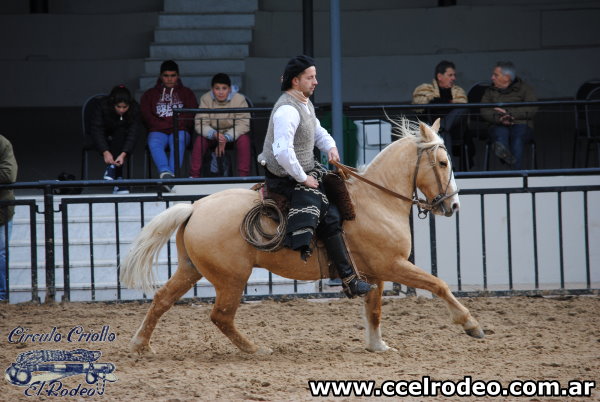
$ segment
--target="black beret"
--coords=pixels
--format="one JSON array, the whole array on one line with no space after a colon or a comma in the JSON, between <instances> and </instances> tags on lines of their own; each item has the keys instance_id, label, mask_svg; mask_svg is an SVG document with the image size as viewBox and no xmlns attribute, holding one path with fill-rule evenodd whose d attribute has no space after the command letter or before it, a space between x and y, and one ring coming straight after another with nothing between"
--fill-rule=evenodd
<instances>
[{"instance_id":1,"label":"black beret","mask_svg":"<svg viewBox=\"0 0 600 402\"><path fill-rule=\"evenodd\" d=\"M298 76L305 70L310 67L315 65L313 58L309 56L303 55L299 55L289 60L285 68L282 78L281 90L286 91L292 87L292 79Z\"/></svg>"}]
</instances>

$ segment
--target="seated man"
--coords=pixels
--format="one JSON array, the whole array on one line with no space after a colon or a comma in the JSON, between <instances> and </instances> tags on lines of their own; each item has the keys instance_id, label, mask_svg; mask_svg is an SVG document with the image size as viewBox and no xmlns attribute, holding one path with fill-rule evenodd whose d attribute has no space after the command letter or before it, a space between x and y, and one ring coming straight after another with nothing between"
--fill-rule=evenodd
<instances>
[{"instance_id":1,"label":"seated man","mask_svg":"<svg viewBox=\"0 0 600 402\"><path fill-rule=\"evenodd\" d=\"M161 178L170 179L174 177L175 170L174 151L174 127L173 108L197 108L198 104L192 90L184 86L179 76L179 66L172 60L167 60L160 65L160 75L155 86L144 93L141 99L141 107L143 120L148 130L148 146L157 169ZM186 143L189 143L189 135L188 128L191 124L191 117L181 114L178 123L178 145L179 167L182 167ZM168 158L166 152L167 146L171 152ZM170 186L165 186L166 192L171 190Z\"/></svg>"},{"instance_id":2,"label":"seated man","mask_svg":"<svg viewBox=\"0 0 600 402\"><path fill-rule=\"evenodd\" d=\"M141 118L139 106L132 96L129 90L124 85L118 85L113 88L108 96L101 99L95 104L91 113L90 124L90 134L97 150L103 158L106 168L103 176L105 180L123 179L122 170L126 160L134 151L137 138L141 130ZM126 194L130 191L123 187L115 186L113 193L118 194Z\"/></svg>"},{"instance_id":3,"label":"seated man","mask_svg":"<svg viewBox=\"0 0 600 402\"><path fill-rule=\"evenodd\" d=\"M495 154L505 163L511 165L517 170L522 168L522 160L525 144L533 138L533 117L538 107L512 107L502 108L498 107L493 109L487 108L481 110L482 117L491 124L490 129L490 136ZM498 62L494 68L491 79L493 85L485 90L481 103L519 102L536 101L537 99L532 88L517 76L515 67L512 62Z\"/></svg>"},{"instance_id":4,"label":"seated man","mask_svg":"<svg viewBox=\"0 0 600 402\"><path fill-rule=\"evenodd\" d=\"M421 84L413 91L412 98L412 104L418 104L453 103L467 103L467 97L465 92L462 88L455 84L456 76L456 69L454 63L449 61L444 60L436 65L434 72L434 78L431 84L427 83ZM430 109L431 119L430 124L438 118L442 118L440 127L439 134L444 140L447 150L452 154L452 134L459 136L462 134L458 131L464 126L461 121L466 113L466 108L455 108L445 109ZM470 153L474 150L474 146L469 146ZM472 159L472 154L468 156Z\"/></svg>"},{"instance_id":5,"label":"seated man","mask_svg":"<svg viewBox=\"0 0 600 402\"><path fill-rule=\"evenodd\" d=\"M237 176L249 176L250 172L251 144L249 132L250 126L250 113L224 113L206 114L198 113L195 118L195 129L199 135L194 144L191 157L191 164L190 177L201 177L202 158L208 150L214 148L213 158L223 156L227 143L235 142L235 146L237 162ZM212 89L200 97L200 108L214 109L229 108L247 108L248 104L244 96L237 92L237 87L232 87L230 77L226 74L220 73L213 76L211 84Z\"/></svg>"}]
</instances>

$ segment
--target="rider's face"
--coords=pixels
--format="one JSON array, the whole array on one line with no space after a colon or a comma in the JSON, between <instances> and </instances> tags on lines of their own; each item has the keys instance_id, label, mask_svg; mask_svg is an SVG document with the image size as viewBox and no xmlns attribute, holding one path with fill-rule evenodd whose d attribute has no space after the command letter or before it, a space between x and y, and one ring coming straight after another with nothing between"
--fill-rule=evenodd
<instances>
[{"instance_id":1,"label":"rider's face","mask_svg":"<svg viewBox=\"0 0 600 402\"><path fill-rule=\"evenodd\" d=\"M298 90L302 92L306 97L310 97L314 92L315 89L318 84L316 77L316 69L313 65L305 70L298 76L293 78L292 83L293 88Z\"/></svg>"}]
</instances>

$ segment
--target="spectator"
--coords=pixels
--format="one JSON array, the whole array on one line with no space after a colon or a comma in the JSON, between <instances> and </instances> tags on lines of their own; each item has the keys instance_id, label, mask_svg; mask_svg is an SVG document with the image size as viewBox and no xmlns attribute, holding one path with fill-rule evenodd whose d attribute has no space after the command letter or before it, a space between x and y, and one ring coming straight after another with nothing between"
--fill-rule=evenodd
<instances>
[{"instance_id":1,"label":"spectator","mask_svg":"<svg viewBox=\"0 0 600 402\"><path fill-rule=\"evenodd\" d=\"M495 108L485 108L481 110L482 117L491 124L490 129L490 137L495 154L505 163L511 165L516 169L522 169L522 161L525 144L533 139L533 118L537 107L509 107L503 108L497 107ZM536 101L537 99L532 88L517 76L514 64L508 61L504 62L499 61L494 68L491 79L493 85L486 90L481 101L485 103L514 102L523 102Z\"/></svg>"},{"instance_id":2,"label":"spectator","mask_svg":"<svg viewBox=\"0 0 600 402\"><path fill-rule=\"evenodd\" d=\"M238 176L249 176L250 170L250 153L251 142L249 132L250 128L249 113L234 113L202 114L198 113L195 118L195 129L199 135L195 141L191 157L191 177L200 177L203 157L207 150L214 148L213 158L223 156L226 144L235 142ZM211 90L200 97L200 108L212 109L231 108L247 108L248 104L244 96L237 91L237 87L231 85L230 77L222 72L213 76L211 83Z\"/></svg>"},{"instance_id":3,"label":"spectator","mask_svg":"<svg viewBox=\"0 0 600 402\"><path fill-rule=\"evenodd\" d=\"M412 100L412 104L432 104L467 103L467 97L465 92L460 86L455 85L456 77L456 68L454 62L443 60L436 65L434 72L434 78L431 84L427 83L421 84L413 91ZM447 150L452 154L452 136L463 136L464 132L459 131L465 127L464 122L464 117L466 113L466 108L445 108L441 109L430 109L431 119L430 124L437 118L441 118L441 125L438 133L444 140ZM469 148L470 153L474 151L474 147L471 140ZM469 155L471 160L473 155Z\"/></svg>"},{"instance_id":4,"label":"spectator","mask_svg":"<svg viewBox=\"0 0 600 402\"><path fill-rule=\"evenodd\" d=\"M179 66L172 60L167 60L160 65L160 74L155 87L148 90L143 94L141 101L142 116L149 132L148 137L148 145L154 162L161 178L169 179L174 177L175 168L174 153L174 138L173 108L197 108L198 106L195 96L191 89L184 86L179 76ZM190 141L189 131L193 123L191 117L182 114L179 120L178 129L179 149L179 167L182 166L185 148ZM170 154L168 159L166 152L168 146ZM167 191L171 190L171 186L164 186Z\"/></svg>"},{"instance_id":5,"label":"spectator","mask_svg":"<svg viewBox=\"0 0 600 402\"><path fill-rule=\"evenodd\" d=\"M139 134L141 130L141 116L139 106L125 86L120 85L113 88L108 96L100 100L92 111L90 125L91 135L96 148L100 152L107 167L104 172L104 180L123 179L122 169L127 157L132 154ZM126 194L130 191L123 187L114 186L113 194Z\"/></svg>"},{"instance_id":6,"label":"spectator","mask_svg":"<svg viewBox=\"0 0 600 402\"><path fill-rule=\"evenodd\" d=\"M7 301L9 296L8 292L7 273L7 248L12 230L12 219L14 215L14 205L6 207L0 207L0 302ZM0 184L7 184L16 182L18 168L11 142L0 134ZM12 190L0 190L0 201L14 201L15 198Z\"/></svg>"}]
</instances>

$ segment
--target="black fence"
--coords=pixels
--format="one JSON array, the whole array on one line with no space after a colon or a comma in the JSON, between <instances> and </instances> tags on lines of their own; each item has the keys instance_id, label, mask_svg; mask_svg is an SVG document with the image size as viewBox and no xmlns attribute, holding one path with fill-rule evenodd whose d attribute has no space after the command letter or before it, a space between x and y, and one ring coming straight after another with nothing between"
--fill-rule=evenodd
<instances>
[{"instance_id":1,"label":"black fence","mask_svg":"<svg viewBox=\"0 0 600 402\"><path fill-rule=\"evenodd\" d=\"M572 170L500 172L457 172L457 180L466 184L461 191L462 210L452 218L429 218L427 223L413 217L415 236L413 256L417 264L446 280L458 295L573 294L599 293L600 261L593 241L598 235L600 216L595 207L600 199L600 169L572 169ZM121 180L109 184L144 188L147 193L113 196L55 196L57 189L68 187L96 188L109 186L106 181L89 181L18 183L2 188L37 190L43 196L19 199L13 203L23 210L15 216L23 227L29 227L28 236L19 239L23 248L30 250L26 261L21 263L25 272L29 266L28 282L20 275L20 285L8 278L12 301L39 301L42 292L46 301L55 301L62 293L62 300L122 300L143 299L146 295L122 287L119 281L119 265L133 237L145 223L157 213L176 202L191 202L206 195L180 195L163 192L163 185L225 184L249 187L263 177L254 176L245 178L229 178ZM310 282L308 291L305 283L294 281L283 282L268 273L244 293L247 300L274 297L333 297L341 295L338 290ZM158 279L165 281L173 271L175 254L168 244ZM212 299L209 284L195 286L187 297ZM389 284L385 294L394 295L409 291L398 284ZM88 248L83 253L88 260L86 264L72 259L75 248ZM541 251L554 250L557 264L540 259ZM77 222L68 211L76 206L83 207L85 211ZM43 239L39 240L36 215L43 215ZM516 248L522 249L527 242L526 263L516 256ZM552 182L562 181L560 185L536 183L547 178ZM479 181L477 188L467 188L470 181ZM44 262L40 264L38 250L43 250ZM148 212L149 204L154 204L156 210ZM522 228L525 221L531 222L527 228ZM62 257L60 264L55 263L57 256ZM74 232L73 225L78 223L80 227ZM550 212L540 212L550 205ZM9 249L13 249L14 234ZM39 277L45 278L41 287ZM554 222L549 230L547 222ZM571 238L579 239L574 245Z\"/></svg>"}]
</instances>

